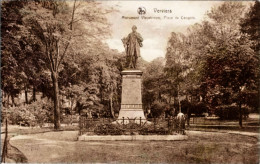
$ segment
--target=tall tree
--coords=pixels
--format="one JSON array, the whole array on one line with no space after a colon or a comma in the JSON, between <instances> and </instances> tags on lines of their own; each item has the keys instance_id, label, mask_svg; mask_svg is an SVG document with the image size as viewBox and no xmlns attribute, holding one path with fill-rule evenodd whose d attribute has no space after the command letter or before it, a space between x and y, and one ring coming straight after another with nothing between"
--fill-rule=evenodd
<instances>
[{"instance_id":1,"label":"tall tree","mask_svg":"<svg viewBox=\"0 0 260 164\"><path fill-rule=\"evenodd\" d=\"M257 53L260 49L260 42L259 37L260 39L260 32L259 34L260 28L260 23L259 25L260 19L260 3L259 1L255 1L254 5L250 8L248 13L246 13L246 15L244 19L242 20L241 25L241 31L250 35L250 39L254 41L255 41L253 48Z\"/></svg>"},{"instance_id":2,"label":"tall tree","mask_svg":"<svg viewBox=\"0 0 260 164\"><path fill-rule=\"evenodd\" d=\"M76 56L86 49L85 47L90 48L89 46L83 46L83 42L87 45L99 36L104 36L105 30L97 31L101 28L106 26L106 22L100 22L105 19L103 13L99 13L93 14L94 10L93 8L98 4L94 2L86 2L81 12L82 16L85 21L76 22L73 20L75 16L70 16L76 13L74 7L71 14L70 6L64 1L41 1L38 3L28 2L28 5L24 8L23 12L24 16L24 20L28 26L29 33L35 35L35 40L39 40L41 44L44 48L43 52L46 57L45 64L47 64L51 76L52 82L53 91L54 109L54 125L55 129L60 129L60 110L59 85L58 81L60 72L63 68L63 63L72 63L78 65L75 61L80 59L80 57ZM89 6L94 7L90 10L86 10L91 7ZM90 24L93 26L85 26Z\"/></svg>"},{"instance_id":3,"label":"tall tree","mask_svg":"<svg viewBox=\"0 0 260 164\"><path fill-rule=\"evenodd\" d=\"M20 11L27 3L26 1L21 1L17 2L13 1L6 1L1 3L3 4L1 13L2 22L1 31L3 40L1 49L2 51L2 65L1 69L2 73L2 88L5 94L6 95L10 95L12 98L22 91L24 89L26 94L31 85L34 89L38 86L36 85L41 83L39 76L43 69L45 69L41 62L42 58L38 55L41 51L37 43L33 42L28 34L25 29L26 28L22 19L22 15ZM28 99L26 95L26 103L28 103Z\"/></svg>"},{"instance_id":4,"label":"tall tree","mask_svg":"<svg viewBox=\"0 0 260 164\"><path fill-rule=\"evenodd\" d=\"M253 41L253 43L252 47L254 50L257 55L258 53L258 59L260 59L260 52L259 54L260 48L260 32L259 34L260 28L260 23L259 25L260 19L260 3L259 1L255 1L254 5L252 6L246 14L245 18L242 20L241 25L241 30L243 33L247 33L249 36L251 41ZM249 98L247 98L247 101L250 102L251 106L252 106L259 111L260 103L260 91L259 88L257 94L250 94L253 95ZM260 82L260 79L259 79L257 84L259 84L255 86L259 86ZM258 74L258 79L260 76L260 71Z\"/></svg>"},{"instance_id":5,"label":"tall tree","mask_svg":"<svg viewBox=\"0 0 260 164\"><path fill-rule=\"evenodd\" d=\"M205 30L210 29L211 33L207 34L206 36L210 42L206 46L205 56L206 62L204 66L204 81L207 87L208 91L209 99L211 97L210 91L213 91L223 98L221 104L231 104L233 103L237 105L239 112L239 124L242 128L242 110L241 106L243 101L242 92L245 90L243 89L250 90L254 89L257 83L256 81L258 72L259 70L257 66L259 61L259 59L251 48L252 43L247 36L240 32L240 22L244 12L245 6L243 6L241 2L224 2L221 6L213 8L208 14L209 19Z\"/></svg>"},{"instance_id":6,"label":"tall tree","mask_svg":"<svg viewBox=\"0 0 260 164\"><path fill-rule=\"evenodd\" d=\"M177 33L172 32L171 36L168 42L167 50L166 55L166 64L164 70L166 73L167 78L170 83L169 84L171 87L173 94L175 89L175 94L170 96L174 96L176 100L177 98L177 103L175 104L179 104L179 109L177 110L180 110L180 96L184 96L184 89L181 84L183 83L185 78L190 70L190 63L191 65L190 58L190 54L187 49L188 46L187 41L188 41L186 36L181 33Z\"/></svg>"},{"instance_id":7,"label":"tall tree","mask_svg":"<svg viewBox=\"0 0 260 164\"><path fill-rule=\"evenodd\" d=\"M145 68L143 72L143 94L142 92L143 98L143 102L146 112L148 112L148 110L152 109L151 111L153 114L158 116L163 113L163 109L153 109L151 108L156 104L162 107L163 105L161 104L166 104L167 100L168 102L168 97L172 95L168 93L168 85L166 85L166 80L164 70L163 71L165 64L165 59L163 58L157 58L155 59L149 63L145 64Z\"/></svg>"}]
</instances>

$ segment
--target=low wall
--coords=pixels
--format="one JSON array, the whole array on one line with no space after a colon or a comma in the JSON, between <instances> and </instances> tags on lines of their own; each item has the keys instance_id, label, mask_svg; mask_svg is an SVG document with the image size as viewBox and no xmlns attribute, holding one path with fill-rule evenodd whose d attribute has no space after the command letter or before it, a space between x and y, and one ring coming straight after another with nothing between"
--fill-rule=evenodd
<instances>
[{"instance_id":1,"label":"low wall","mask_svg":"<svg viewBox=\"0 0 260 164\"><path fill-rule=\"evenodd\" d=\"M178 135L107 135L103 136L99 135L82 135L78 137L78 140L81 141L165 141L170 141L177 140L175 141L182 140L187 140L188 138L188 136L186 135L182 135L176 134Z\"/></svg>"}]
</instances>

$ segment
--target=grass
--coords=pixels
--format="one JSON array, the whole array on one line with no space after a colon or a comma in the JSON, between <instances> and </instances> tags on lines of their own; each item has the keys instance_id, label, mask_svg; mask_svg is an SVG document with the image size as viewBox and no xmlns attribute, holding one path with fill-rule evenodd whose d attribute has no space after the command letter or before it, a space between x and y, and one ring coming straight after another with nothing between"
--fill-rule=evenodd
<instances>
[{"instance_id":1,"label":"grass","mask_svg":"<svg viewBox=\"0 0 260 164\"><path fill-rule=\"evenodd\" d=\"M52 132L55 130L51 127L37 128L24 127L20 127L16 125L9 125L8 128L8 147L7 145L8 152L6 162L11 163L15 162L24 163L28 161L25 155L18 149L9 143L10 138L19 135L38 134L43 134L47 132ZM1 127L1 153L2 155L3 146L5 135L4 130L5 132L5 127ZM78 128L73 126L66 126L61 128L61 131L68 130L78 130Z\"/></svg>"},{"instance_id":2,"label":"grass","mask_svg":"<svg viewBox=\"0 0 260 164\"><path fill-rule=\"evenodd\" d=\"M61 131L54 131L53 127L37 128L33 128L13 126L9 126L9 136L27 135L32 137L11 141L12 145L8 144L8 158L18 162L75 162L104 163L108 162L131 163L145 163L149 162L154 163L235 163L259 163L259 155L258 142L257 138L235 134L219 133L216 131L230 130L252 132L259 132L259 118L255 119L249 119L242 123L246 126L242 129L239 128L237 121L228 121L223 124L219 125L217 120L214 125L205 125L193 124L188 128L192 130L209 131L207 132L188 132L189 137L188 141L153 141L149 142L135 141L120 141L98 142L81 142L77 141L78 132L78 128L74 126L63 126ZM1 141L5 138L3 133L1 136Z\"/></svg>"},{"instance_id":3,"label":"grass","mask_svg":"<svg viewBox=\"0 0 260 164\"><path fill-rule=\"evenodd\" d=\"M180 163L259 163L258 149L257 144L258 140L256 138L234 134L206 132L188 132L189 137L188 141L152 141L148 142L140 141L120 141L98 142L87 142L75 141L77 137L77 132L63 132L48 132L48 133L29 135L33 137L31 138L17 139L10 142L23 152L24 152L28 159L28 162L86 162L93 163L108 162L131 163L145 163L149 162L154 163L171 163L175 162Z\"/></svg>"}]
</instances>

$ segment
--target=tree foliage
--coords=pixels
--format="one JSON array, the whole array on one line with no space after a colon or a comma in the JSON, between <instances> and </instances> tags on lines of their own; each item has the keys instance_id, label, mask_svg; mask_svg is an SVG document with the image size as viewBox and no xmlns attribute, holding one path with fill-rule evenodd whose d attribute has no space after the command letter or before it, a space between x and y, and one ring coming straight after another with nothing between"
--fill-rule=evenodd
<instances>
[{"instance_id":1,"label":"tree foliage","mask_svg":"<svg viewBox=\"0 0 260 164\"><path fill-rule=\"evenodd\" d=\"M244 105L256 108L259 100L258 88L259 84L259 66L259 56L255 50L255 46L257 42L256 38L258 25L255 25L257 18L259 3L255 1L255 4L247 14L245 6L240 2L224 2L220 6L216 6L207 12L205 19L199 25L198 23L188 28L186 36L185 34L172 32L168 41L165 66L161 65L162 71L156 67L153 62L148 65L147 68L151 67L158 70L159 75L155 73L148 82L144 82L145 87L151 87L150 93L146 91L150 96L147 95L148 102L153 102L161 99L154 96L163 92L165 87L166 95L166 99L173 97L174 102L178 104L183 98L189 101L193 106L190 111L194 113L197 105L204 104L205 108L210 114L214 114L217 108L221 106L236 106L239 114L240 126L242 126L242 117ZM159 79L155 85L152 85L152 80ZM183 106L184 111L187 108ZM156 92L155 88L159 88Z\"/></svg>"},{"instance_id":2,"label":"tree foliage","mask_svg":"<svg viewBox=\"0 0 260 164\"><path fill-rule=\"evenodd\" d=\"M118 52L109 50L107 46L99 41L108 35L108 24L104 15L105 14L113 11L113 9L102 9L98 2L90 1L86 2L74 1L74 3L63 1L21 1L17 2L11 1L7 1L3 3L2 19L4 22L2 28L3 38L4 42L2 48L2 76L4 80L2 84L2 89L7 96L16 97L25 89L27 99L27 94L32 88L34 95L40 91L54 101L54 123L57 130L60 126L60 94L73 98L77 104L83 104L89 110L99 110L103 108L102 104L109 100L113 106L113 102L117 97L118 91L117 89L120 66ZM11 12L13 18L8 17Z\"/></svg>"},{"instance_id":3,"label":"tree foliage","mask_svg":"<svg viewBox=\"0 0 260 164\"><path fill-rule=\"evenodd\" d=\"M1 19L2 47L1 45L2 57L1 74L2 80L3 104L6 108L16 105L14 99L25 92L26 101L21 114L30 111L28 117L35 115L31 119L41 120L37 113L42 111L42 107L36 103L36 94L41 92L42 96L53 100L52 116L54 120L55 128L59 128L60 112L60 108L69 108L71 114L77 114L91 113L97 117L114 117L120 108L121 94L121 78L120 73L124 68L125 58L123 54L111 49L101 41L109 35L109 26L105 14L116 11L112 8L104 8L99 2L91 1L46 1L36 0L34 1L6 1L2 3ZM257 108L259 103L259 31L259 3L257 0L248 12L242 2L223 2L220 6L216 6L206 13L205 19L201 22L189 27L186 34L172 32L168 41L165 58L158 58L149 63L142 60L138 61L138 66L143 72L143 101L145 112L151 111L153 117L161 117L165 112L174 113L181 107L182 111L190 116L191 113L200 114L207 111L211 114L222 113L228 111L236 110L242 127L242 116L244 108ZM70 105L66 105L68 100ZM37 112L33 110L37 108Z\"/></svg>"}]
</instances>

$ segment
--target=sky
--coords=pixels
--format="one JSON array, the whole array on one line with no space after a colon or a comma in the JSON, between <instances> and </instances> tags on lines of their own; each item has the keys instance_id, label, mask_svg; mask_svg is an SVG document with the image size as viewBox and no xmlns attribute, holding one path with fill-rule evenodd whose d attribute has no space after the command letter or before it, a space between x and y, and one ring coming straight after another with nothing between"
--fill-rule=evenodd
<instances>
[{"instance_id":1,"label":"sky","mask_svg":"<svg viewBox=\"0 0 260 164\"><path fill-rule=\"evenodd\" d=\"M122 53L124 49L121 39L129 34L133 25L137 25L137 30L142 36L144 40L143 42L143 46L141 49L141 55L143 59L147 61L151 61L156 58L165 56L167 43L171 32L180 32L185 33L187 28L188 27L196 23L200 23L203 19L207 11L210 11L211 7L219 5L224 2L222 1L156 1L106 1L102 2L102 6L103 5L116 8L118 11L107 15L108 21L111 25L111 36L105 41L111 49L115 49ZM139 15L137 11L139 7L145 8L147 14ZM157 19L142 19L142 16L149 17L157 17ZM139 19L126 19L121 17L139 17ZM185 17L190 19L182 19Z\"/></svg>"}]
</instances>

